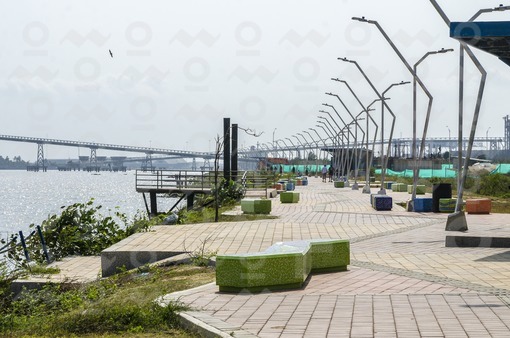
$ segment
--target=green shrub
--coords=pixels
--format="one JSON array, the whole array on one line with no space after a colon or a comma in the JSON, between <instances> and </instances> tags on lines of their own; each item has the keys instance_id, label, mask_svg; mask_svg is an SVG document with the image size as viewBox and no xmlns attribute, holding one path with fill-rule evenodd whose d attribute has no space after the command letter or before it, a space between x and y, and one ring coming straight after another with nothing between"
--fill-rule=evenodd
<instances>
[{"instance_id":1,"label":"green shrub","mask_svg":"<svg viewBox=\"0 0 510 338\"><path fill-rule=\"evenodd\" d=\"M504 196L510 193L510 176L502 174L496 173L497 174L486 175L481 178L480 187L478 193L489 196L497 196L495 197Z\"/></svg>"},{"instance_id":2,"label":"green shrub","mask_svg":"<svg viewBox=\"0 0 510 338\"><path fill-rule=\"evenodd\" d=\"M218 196L218 201L219 205L230 205L235 203L239 201L243 197L245 192L243 186L231 180L229 180L227 184L226 179L222 179L217 190L213 188L213 196Z\"/></svg>"},{"instance_id":3,"label":"green shrub","mask_svg":"<svg viewBox=\"0 0 510 338\"><path fill-rule=\"evenodd\" d=\"M153 224L142 214L138 213L130 224L125 214L115 211L111 215L105 216L100 213L102 206L93 205L93 199L85 203L76 203L72 205L61 207L62 211L60 215L52 215L42 222L41 229L44 238L51 258L58 260L67 256L78 255L84 256L97 255L103 250L134 233L147 230ZM37 262L41 263L45 261L39 237L35 234L26 240L28 252L31 258ZM18 241L17 235L12 235L11 239L13 244L9 253L9 257L21 263L24 259L24 255L21 246L15 245ZM30 228L36 228L33 223Z\"/></svg>"}]
</instances>

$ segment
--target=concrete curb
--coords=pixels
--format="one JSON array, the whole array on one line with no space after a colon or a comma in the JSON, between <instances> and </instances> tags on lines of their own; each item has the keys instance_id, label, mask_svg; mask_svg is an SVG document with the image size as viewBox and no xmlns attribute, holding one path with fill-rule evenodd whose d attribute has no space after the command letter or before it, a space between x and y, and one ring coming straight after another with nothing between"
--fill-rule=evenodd
<instances>
[{"instance_id":1,"label":"concrete curb","mask_svg":"<svg viewBox=\"0 0 510 338\"><path fill-rule=\"evenodd\" d=\"M211 316L203 312L190 311L192 312L179 312L180 322L182 326L189 330L197 333L204 337L211 338L218 338L216 337L225 338L237 337L244 338L253 338L257 336L243 330L239 326L234 326Z\"/></svg>"}]
</instances>

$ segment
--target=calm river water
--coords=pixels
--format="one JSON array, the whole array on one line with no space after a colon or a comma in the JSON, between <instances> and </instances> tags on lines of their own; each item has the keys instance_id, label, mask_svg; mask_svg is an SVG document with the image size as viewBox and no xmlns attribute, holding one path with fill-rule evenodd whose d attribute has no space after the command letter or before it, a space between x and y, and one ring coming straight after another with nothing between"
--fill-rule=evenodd
<instances>
[{"instance_id":1,"label":"calm river water","mask_svg":"<svg viewBox=\"0 0 510 338\"><path fill-rule=\"evenodd\" d=\"M102 213L107 215L107 209L119 207L119 211L125 213L130 217L136 214L137 210L146 211L142 195L135 190L135 171L129 171L125 173L103 172L99 173L79 172L67 172L49 171L45 173L41 172L28 172L21 170L1 170L0 175L0 237L5 238L9 234L20 230L28 231L30 223L39 224L50 215L60 213L60 207L70 205L77 202L86 202L93 197L96 205L103 205ZM158 198L158 210L167 210L171 207L173 199Z\"/></svg>"}]
</instances>

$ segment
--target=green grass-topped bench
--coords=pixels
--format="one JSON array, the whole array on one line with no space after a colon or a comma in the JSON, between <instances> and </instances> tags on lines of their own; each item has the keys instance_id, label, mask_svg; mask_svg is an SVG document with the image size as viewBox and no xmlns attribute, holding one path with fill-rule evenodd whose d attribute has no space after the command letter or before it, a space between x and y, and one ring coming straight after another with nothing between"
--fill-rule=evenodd
<instances>
[{"instance_id":1,"label":"green grass-topped bench","mask_svg":"<svg viewBox=\"0 0 510 338\"><path fill-rule=\"evenodd\" d=\"M278 242L263 252L234 255L218 255L216 259L216 282L221 292L239 292L243 291L254 292L295 288L301 288L310 273L319 272L345 271L350 263L350 248L348 240L305 240L290 242Z\"/></svg>"},{"instance_id":2,"label":"green grass-topped bench","mask_svg":"<svg viewBox=\"0 0 510 338\"><path fill-rule=\"evenodd\" d=\"M297 203L299 202L300 194L297 192L288 191L286 192L281 192L280 195L280 202L283 203Z\"/></svg>"},{"instance_id":3,"label":"green grass-topped bench","mask_svg":"<svg viewBox=\"0 0 510 338\"><path fill-rule=\"evenodd\" d=\"M426 190L426 189L425 185L417 185L416 188L416 193L417 195L421 195L425 194ZM407 189L408 194L412 194L413 185L409 185L408 184Z\"/></svg>"},{"instance_id":4,"label":"green grass-topped bench","mask_svg":"<svg viewBox=\"0 0 510 338\"><path fill-rule=\"evenodd\" d=\"M337 188L344 188L345 186L345 182L343 181L334 181L334 187Z\"/></svg>"},{"instance_id":5,"label":"green grass-topped bench","mask_svg":"<svg viewBox=\"0 0 510 338\"><path fill-rule=\"evenodd\" d=\"M242 200L241 201L241 209L243 213L250 214L269 214L271 211L271 200L269 199L244 199Z\"/></svg>"}]
</instances>

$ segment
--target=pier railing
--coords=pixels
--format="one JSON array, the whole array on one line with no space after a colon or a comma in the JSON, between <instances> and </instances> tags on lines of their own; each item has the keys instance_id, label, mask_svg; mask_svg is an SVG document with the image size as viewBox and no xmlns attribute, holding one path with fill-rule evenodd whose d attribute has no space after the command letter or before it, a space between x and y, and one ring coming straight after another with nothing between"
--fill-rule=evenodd
<instances>
[{"instance_id":1,"label":"pier railing","mask_svg":"<svg viewBox=\"0 0 510 338\"><path fill-rule=\"evenodd\" d=\"M214 187L214 172L205 171L201 172L192 171L160 170L148 171L140 170L136 170L136 190L139 192L162 191L168 191L201 190L203 191L210 190Z\"/></svg>"},{"instance_id":2,"label":"pier railing","mask_svg":"<svg viewBox=\"0 0 510 338\"><path fill-rule=\"evenodd\" d=\"M152 171L136 170L136 190L139 192L159 192L163 193L167 192L188 191L211 191L215 185L214 179L215 171L205 171L201 172L181 170L156 170ZM249 171L251 172L238 172L237 176L237 182L241 184L246 191L255 192L259 192L266 197L268 189L275 183L276 175L265 175L260 173ZM218 181L221 181L223 174L219 173Z\"/></svg>"}]
</instances>

